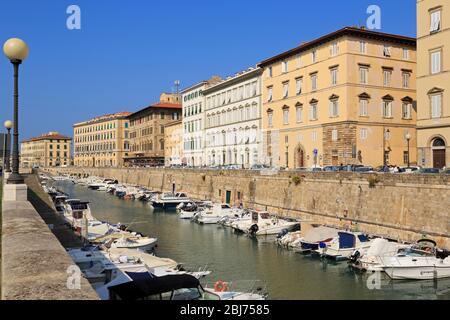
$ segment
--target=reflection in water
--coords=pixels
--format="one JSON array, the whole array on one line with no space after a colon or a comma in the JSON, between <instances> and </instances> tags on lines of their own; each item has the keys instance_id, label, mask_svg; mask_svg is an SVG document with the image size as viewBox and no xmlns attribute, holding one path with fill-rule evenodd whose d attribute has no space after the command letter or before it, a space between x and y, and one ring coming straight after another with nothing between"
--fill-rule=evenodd
<instances>
[{"instance_id":1,"label":"reflection in water","mask_svg":"<svg viewBox=\"0 0 450 320\"><path fill-rule=\"evenodd\" d=\"M392 282L384 274L380 275L378 285L369 286L380 289L370 290L367 285L370 275L351 270L345 262L336 263L282 249L275 244L272 237L253 239L243 235L235 234L232 230L216 225L200 225L187 221L178 219L176 212L152 211L146 202L121 200L104 192L91 191L84 187L67 182L57 182L57 186L74 197L91 202L92 213L97 219L129 225L131 229L158 238L158 247L156 251L158 256L171 258L191 269L207 266L213 273L205 281L209 283L222 280L238 284L253 283L252 279L264 281L271 299L450 299L450 279L438 281L437 286L434 282Z\"/></svg>"}]
</instances>

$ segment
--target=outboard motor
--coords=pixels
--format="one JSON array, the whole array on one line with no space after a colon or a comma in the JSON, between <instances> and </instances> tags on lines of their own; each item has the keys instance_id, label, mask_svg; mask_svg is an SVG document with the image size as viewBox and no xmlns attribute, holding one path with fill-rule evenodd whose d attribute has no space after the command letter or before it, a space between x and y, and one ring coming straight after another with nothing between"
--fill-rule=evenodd
<instances>
[{"instance_id":1,"label":"outboard motor","mask_svg":"<svg viewBox=\"0 0 450 320\"><path fill-rule=\"evenodd\" d=\"M361 253L357 250L356 249L350 257L350 263L355 264L357 264L359 257L360 259Z\"/></svg>"},{"instance_id":2,"label":"outboard motor","mask_svg":"<svg viewBox=\"0 0 450 320\"><path fill-rule=\"evenodd\" d=\"M277 235L277 239L280 239L287 235L289 233L288 229L284 229Z\"/></svg>"},{"instance_id":3,"label":"outboard motor","mask_svg":"<svg viewBox=\"0 0 450 320\"><path fill-rule=\"evenodd\" d=\"M259 230L259 228L257 224L252 225L249 229L249 234L253 236L256 235L256 234Z\"/></svg>"}]
</instances>

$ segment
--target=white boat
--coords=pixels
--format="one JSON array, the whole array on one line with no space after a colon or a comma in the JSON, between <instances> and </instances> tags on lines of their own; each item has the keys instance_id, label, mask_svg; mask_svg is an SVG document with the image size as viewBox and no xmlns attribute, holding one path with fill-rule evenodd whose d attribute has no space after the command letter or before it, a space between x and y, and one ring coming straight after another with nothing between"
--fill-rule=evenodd
<instances>
[{"instance_id":1,"label":"white boat","mask_svg":"<svg viewBox=\"0 0 450 320\"><path fill-rule=\"evenodd\" d=\"M332 241L323 246L323 243L320 244L318 250L322 249L322 255L329 258L338 259L348 259L352 255L355 250L359 250L360 252L364 252L371 246L372 242L365 233L357 232L352 232L342 231L338 233L338 237L333 239Z\"/></svg>"},{"instance_id":2,"label":"white boat","mask_svg":"<svg viewBox=\"0 0 450 320\"><path fill-rule=\"evenodd\" d=\"M334 239L338 237L338 231L340 230L324 226L320 226L310 229L309 231L305 232L304 237L300 239L294 246L294 251L304 253L308 253L315 250L318 250L321 243L324 244L331 242Z\"/></svg>"},{"instance_id":3,"label":"white boat","mask_svg":"<svg viewBox=\"0 0 450 320\"><path fill-rule=\"evenodd\" d=\"M116 239L112 239L112 241L110 241L110 247L113 248L117 248L138 249L144 251L150 251L154 249L157 243L157 239L155 238L141 237L128 237L124 235L121 237Z\"/></svg>"},{"instance_id":4,"label":"white boat","mask_svg":"<svg viewBox=\"0 0 450 320\"><path fill-rule=\"evenodd\" d=\"M273 235L277 235L286 230L290 231L296 228L300 225L300 222L294 221L290 221L276 217L270 215L270 213L265 211L253 211L251 214L252 218L248 221L242 221L232 226L238 231L246 233L253 236Z\"/></svg>"},{"instance_id":5,"label":"white boat","mask_svg":"<svg viewBox=\"0 0 450 320\"><path fill-rule=\"evenodd\" d=\"M363 255L357 249L350 258L353 262L353 266L364 271L372 272L383 271L383 264L381 258L394 257L401 251L411 246L410 245L389 241L387 239L379 238L374 239L371 245Z\"/></svg>"},{"instance_id":6,"label":"white boat","mask_svg":"<svg viewBox=\"0 0 450 320\"><path fill-rule=\"evenodd\" d=\"M176 208L176 207L182 203L188 203L193 201L184 193L166 193L157 197L151 201L149 201L149 203L153 208L172 209Z\"/></svg>"},{"instance_id":7,"label":"white boat","mask_svg":"<svg viewBox=\"0 0 450 320\"><path fill-rule=\"evenodd\" d=\"M212 208L208 208L200 212L197 218L197 222L200 224L215 224L219 222L223 217L233 217L242 214L244 210L232 207L228 204L213 204Z\"/></svg>"}]
</instances>

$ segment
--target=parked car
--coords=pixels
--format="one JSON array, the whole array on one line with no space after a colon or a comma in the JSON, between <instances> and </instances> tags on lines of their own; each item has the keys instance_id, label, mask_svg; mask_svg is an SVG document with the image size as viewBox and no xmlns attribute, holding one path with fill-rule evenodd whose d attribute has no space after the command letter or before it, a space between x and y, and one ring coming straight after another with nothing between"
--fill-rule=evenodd
<instances>
[{"instance_id":1,"label":"parked car","mask_svg":"<svg viewBox=\"0 0 450 320\"><path fill-rule=\"evenodd\" d=\"M342 167L340 166L327 166L323 168L323 171L328 172L337 172L342 171Z\"/></svg>"},{"instance_id":2,"label":"parked car","mask_svg":"<svg viewBox=\"0 0 450 320\"><path fill-rule=\"evenodd\" d=\"M258 164L254 164L256 165L251 166L250 170L263 170L270 169L270 167L265 165Z\"/></svg>"},{"instance_id":3,"label":"parked car","mask_svg":"<svg viewBox=\"0 0 450 320\"><path fill-rule=\"evenodd\" d=\"M447 169L443 171L443 174L447 174L450 175L450 169Z\"/></svg>"},{"instance_id":4,"label":"parked car","mask_svg":"<svg viewBox=\"0 0 450 320\"><path fill-rule=\"evenodd\" d=\"M370 173L374 172L374 168L370 166L358 166L354 168L354 172L363 173Z\"/></svg>"},{"instance_id":5,"label":"parked car","mask_svg":"<svg viewBox=\"0 0 450 320\"><path fill-rule=\"evenodd\" d=\"M401 167L399 171L399 173L413 173L421 169L419 168L421 167L415 166L411 166L409 167Z\"/></svg>"},{"instance_id":6,"label":"parked car","mask_svg":"<svg viewBox=\"0 0 450 320\"><path fill-rule=\"evenodd\" d=\"M438 174L440 173L440 169L434 168L421 168L421 169L416 171L415 173L422 174Z\"/></svg>"}]
</instances>

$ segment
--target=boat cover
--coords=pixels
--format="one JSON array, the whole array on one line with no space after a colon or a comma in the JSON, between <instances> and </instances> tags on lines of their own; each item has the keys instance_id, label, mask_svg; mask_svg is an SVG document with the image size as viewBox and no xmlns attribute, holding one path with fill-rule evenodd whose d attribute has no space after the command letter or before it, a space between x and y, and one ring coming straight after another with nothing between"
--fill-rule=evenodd
<instances>
[{"instance_id":1,"label":"boat cover","mask_svg":"<svg viewBox=\"0 0 450 320\"><path fill-rule=\"evenodd\" d=\"M147 272L141 273L135 273L125 272L133 281L114 286L109 287L110 291L123 300L136 300L145 298L149 296L165 293L184 288L197 288L200 284L199 280L193 276L185 274L181 275L173 275L158 277L156 277Z\"/></svg>"},{"instance_id":2,"label":"boat cover","mask_svg":"<svg viewBox=\"0 0 450 320\"><path fill-rule=\"evenodd\" d=\"M347 249L354 248L355 246L355 235L351 233L341 232L338 233L339 237L339 248L342 249Z\"/></svg>"},{"instance_id":3,"label":"boat cover","mask_svg":"<svg viewBox=\"0 0 450 320\"><path fill-rule=\"evenodd\" d=\"M321 227L314 228L309 231L305 236L303 240L303 242L312 243L316 243L337 237L338 235L338 230L336 229L331 228L323 226L319 226Z\"/></svg>"}]
</instances>

